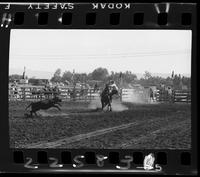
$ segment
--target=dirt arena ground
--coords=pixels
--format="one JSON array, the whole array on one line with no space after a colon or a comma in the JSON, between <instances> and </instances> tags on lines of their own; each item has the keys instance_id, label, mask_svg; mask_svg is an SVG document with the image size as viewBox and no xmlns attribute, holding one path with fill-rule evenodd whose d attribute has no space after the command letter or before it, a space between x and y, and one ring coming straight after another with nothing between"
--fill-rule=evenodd
<instances>
[{"instance_id":1,"label":"dirt arena ground","mask_svg":"<svg viewBox=\"0 0 200 177\"><path fill-rule=\"evenodd\" d=\"M38 117L28 118L24 117L25 107L31 102L25 101L10 101L9 106L10 148L87 148L120 149L187 149L191 148L191 104L144 104L128 103L121 105L113 105L114 111L112 112L102 111L91 106L91 103L85 102L62 102L61 112L54 108L52 108L47 111L40 111Z\"/></svg>"}]
</instances>

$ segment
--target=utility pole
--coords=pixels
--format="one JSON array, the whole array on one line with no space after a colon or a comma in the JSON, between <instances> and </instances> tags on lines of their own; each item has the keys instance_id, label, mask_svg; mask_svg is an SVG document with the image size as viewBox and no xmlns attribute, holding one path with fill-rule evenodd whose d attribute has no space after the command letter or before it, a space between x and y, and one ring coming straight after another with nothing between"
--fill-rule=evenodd
<instances>
[{"instance_id":1,"label":"utility pole","mask_svg":"<svg viewBox=\"0 0 200 177\"><path fill-rule=\"evenodd\" d=\"M75 101L76 94L76 90L75 89L76 85L74 77L75 73L75 69L73 69L72 81L73 83L73 100Z\"/></svg>"},{"instance_id":2,"label":"utility pole","mask_svg":"<svg viewBox=\"0 0 200 177\"><path fill-rule=\"evenodd\" d=\"M23 74L22 79L25 79L25 67L24 65L24 70Z\"/></svg>"},{"instance_id":3,"label":"utility pole","mask_svg":"<svg viewBox=\"0 0 200 177\"><path fill-rule=\"evenodd\" d=\"M122 102L122 94L123 80L122 73L121 71L119 76L120 80L120 99Z\"/></svg>"}]
</instances>

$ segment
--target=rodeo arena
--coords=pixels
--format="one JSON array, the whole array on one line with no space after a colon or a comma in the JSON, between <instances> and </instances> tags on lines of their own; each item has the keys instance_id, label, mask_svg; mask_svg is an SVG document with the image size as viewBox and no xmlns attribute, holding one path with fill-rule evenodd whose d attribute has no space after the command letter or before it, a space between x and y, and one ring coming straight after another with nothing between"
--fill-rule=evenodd
<instances>
[{"instance_id":1,"label":"rodeo arena","mask_svg":"<svg viewBox=\"0 0 200 177\"><path fill-rule=\"evenodd\" d=\"M171 85L154 85L130 84L125 88L122 77L118 83L114 80L104 83L102 81L92 80L85 82L74 82L64 83L60 82L54 83L47 79L36 79L40 84L36 85L32 84L34 79L28 79L24 71L22 79L9 81L9 112L10 134L10 146L14 148L88 148L121 149L181 149L190 148L191 144L191 114L190 110L191 106L191 91L183 86L182 89L177 90Z\"/></svg>"}]
</instances>

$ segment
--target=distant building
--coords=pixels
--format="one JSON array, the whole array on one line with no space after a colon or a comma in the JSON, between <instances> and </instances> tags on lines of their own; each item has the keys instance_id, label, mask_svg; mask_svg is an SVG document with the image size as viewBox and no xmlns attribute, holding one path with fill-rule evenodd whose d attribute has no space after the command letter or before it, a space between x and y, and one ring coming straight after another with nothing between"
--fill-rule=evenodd
<instances>
[{"instance_id":1,"label":"distant building","mask_svg":"<svg viewBox=\"0 0 200 177\"><path fill-rule=\"evenodd\" d=\"M35 85L48 85L49 84L49 80L47 79L39 79L31 78L29 79L28 80L28 84Z\"/></svg>"},{"instance_id":2,"label":"distant building","mask_svg":"<svg viewBox=\"0 0 200 177\"><path fill-rule=\"evenodd\" d=\"M19 84L28 84L28 79L20 79L19 82Z\"/></svg>"},{"instance_id":3,"label":"distant building","mask_svg":"<svg viewBox=\"0 0 200 177\"><path fill-rule=\"evenodd\" d=\"M142 88L144 87L140 84L131 84L133 88Z\"/></svg>"}]
</instances>

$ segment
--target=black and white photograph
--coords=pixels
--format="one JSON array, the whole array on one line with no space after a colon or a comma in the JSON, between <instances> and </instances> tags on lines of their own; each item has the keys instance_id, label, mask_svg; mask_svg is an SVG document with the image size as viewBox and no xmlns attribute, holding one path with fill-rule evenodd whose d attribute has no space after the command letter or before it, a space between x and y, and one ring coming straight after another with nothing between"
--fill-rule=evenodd
<instances>
[{"instance_id":1,"label":"black and white photograph","mask_svg":"<svg viewBox=\"0 0 200 177\"><path fill-rule=\"evenodd\" d=\"M172 149L191 149L191 76L192 30L143 30L83 29L11 29L10 36L9 63L9 84L8 88L9 110L9 138L10 148L22 148L31 149L35 148L62 149Z\"/></svg>"}]
</instances>

